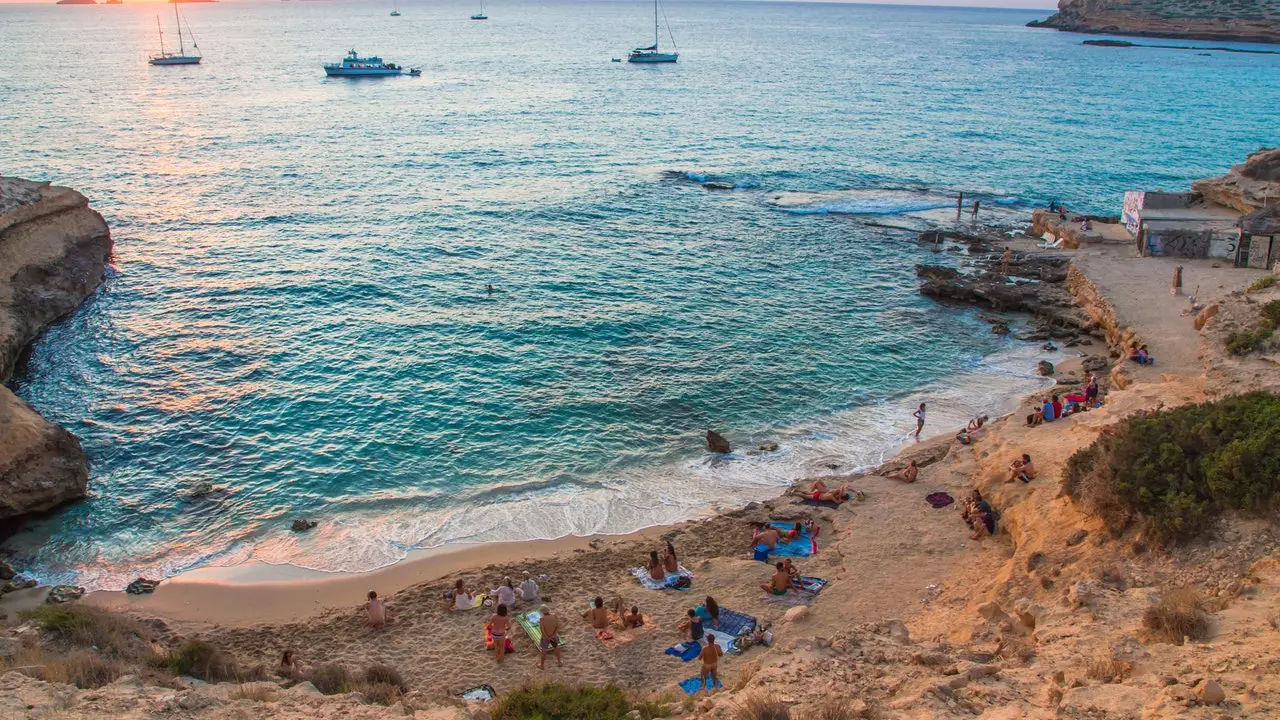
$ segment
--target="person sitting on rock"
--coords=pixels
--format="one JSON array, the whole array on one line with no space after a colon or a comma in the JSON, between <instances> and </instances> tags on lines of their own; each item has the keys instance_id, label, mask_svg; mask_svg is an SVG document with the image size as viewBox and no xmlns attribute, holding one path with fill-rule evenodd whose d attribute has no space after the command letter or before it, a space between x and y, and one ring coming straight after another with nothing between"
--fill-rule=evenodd
<instances>
[{"instance_id":1,"label":"person sitting on rock","mask_svg":"<svg viewBox=\"0 0 1280 720\"><path fill-rule=\"evenodd\" d=\"M1006 482L1010 483L1020 480L1025 483L1029 483L1035 476L1035 469L1030 455L1024 453L1021 458L1015 460L1009 467L1010 475Z\"/></svg>"},{"instance_id":2,"label":"person sitting on rock","mask_svg":"<svg viewBox=\"0 0 1280 720\"><path fill-rule=\"evenodd\" d=\"M764 591L779 596L786 595L787 591L792 587L792 577L787 571L783 562L777 562L775 566L776 570L770 579L769 583L760 586Z\"/></svg>"},{"instance_id":3,"label":"person sitting on rock","mask_svg":"<svg viewBox=\"0 0 1280 720\"><path fill-rule=\"evenodd\" d=\"M1150 365L1154 364L1154 358L1148 354L1147 346L1143 344L1136 349L1130 354L1129 359L1137 362L1142 365Z\"/></svg>"},{"instance_id":4,"label":"person sitting on rock","mask_svg":"<svg viewBox=\"0 0 1280 720\"><path fill-rule=\"evenodd\" d=\"M802 589L799 572L798 568L793 563L791 558L785 558L782 563L782 569L786 571L791 582L791 586L797 589Z\"/></svg>"},{"instance_id":5,"label":"person sitting on rock","mask_svg":"<svg viewBox=\"0 0 1280 720\"><path fill-rule=\"evenodd\" d=\"M918 467L915 460L909 460L907 466L897 471L891 472L885 475L886 478L899 480L905 483L911 483L915 482L918 476Z\"/></svg>"},{"instance_id":6,"label":"person sitting on rock","mask_svg":"<svg viewBox=\"0 0 1280 720\"><path fill-rule=\"evenodd\" d=\"M965 430L969 435L973 435L982 429L988 420L988 416L984 415L975 418L970 421L969 422Z\"/></svg>"},{"instance_id":7,"label":"person sitting on rock","mask_svg":"<svg viewBox=\"0 0 1280 720\"><path fill-rule=\"evenodd\" d=\"M1046 399L1041 407L1041 412L1044 422L1053 422L1057 417L1054 411L1054 406L1051 399Z\"/></svg>"}]
</instances>

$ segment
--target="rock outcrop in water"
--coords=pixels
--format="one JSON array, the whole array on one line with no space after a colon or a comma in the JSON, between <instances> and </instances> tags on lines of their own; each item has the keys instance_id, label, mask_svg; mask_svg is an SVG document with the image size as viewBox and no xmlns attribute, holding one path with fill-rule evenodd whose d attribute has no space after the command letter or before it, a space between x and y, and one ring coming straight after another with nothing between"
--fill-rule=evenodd
<instances>
[{"instance_id":1,"label":"rock outcrop in water","mask_svg":"<svg viewBox=\"0 0 1280 720\"><path fill-rule=\"evenodd\" d=\"M939 265L916 265L921 294L935 298L977 304L997 311L1028 313L1036 317L1039 325L1048 329L1056 328L1073 332L1090 333L1096 329L1096 323L1080 310L1066 284L1069 262L1061 259L1034 257L1019 257L1010 263L1009 270L1011 277L995 272L993 268L963 270Z\"/></svg>"},{"instance_id":2,"label":"rock outcrop in water","mask_svg":"<svg viewBox=\"0 0 1280 720\"><path fill-rule=\"evenodd\" d=\"M1235 166L1224 176L1197 180L1192 183L1192 189L1210 202L1233 208L1243 213L1250 213L1270 204L1274 204L1280 196L1280 148L1263 148L1249 155L1245 163Z\"/></svg>"},{"instance_id":3,"label":"rock outcrop in water","mask_svg":"<svg viewBox=\"0 0 1280 720\"><path fill-rule=\"evenodd\" d=\"M89 208L87 198L71 189L0 176L0 382L8 380L21 353L49 325L72 311L100 285L112 245L109 229L101 215ZM5 387L0 387L0 520L49 509L85 495L88 475L87 459L77 438L65 429L47 421Z\"/></svg>"},{"instance_id":4,"label":"rock outcrop in water","mask_svg":"<svg viewBox=\"0 0 1280 720\"><path fill-rule=\"evenodd\" d=\"M1207 40L1272 43L1280 42L1280 4L1272 0L1059 0L1058 12L1044 21L1032 21L1030 27L1045 27L1071 32Z\"/></svg>"}]
</instances>

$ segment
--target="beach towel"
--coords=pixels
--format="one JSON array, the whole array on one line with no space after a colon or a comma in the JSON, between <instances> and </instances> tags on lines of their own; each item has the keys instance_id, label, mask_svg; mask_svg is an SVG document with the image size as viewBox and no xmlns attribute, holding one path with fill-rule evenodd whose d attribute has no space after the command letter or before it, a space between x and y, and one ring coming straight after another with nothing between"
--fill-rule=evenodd
<instances>
[{"instance_id":1,"label":"beach towel","mask_svg":"<svg viewBox=\"0 0 1280 720\"><path fill-rule=\"evenodd\" d=\"M678 644L665 650L665 654L677 657L683 662L688 662L698 657L704 647L697 641L690 641Z\"/></svg>"},{"instance_id":2,"label":"beach towel","mask_svg":"<svg viewBox=\"0 0 1280 720\"><path fill-rule=\"evenodd\" d=\"M800 535L786 543L780 543L774 548L769 551L769 555L780 557L803 557L811 555L817 552L816 541L808 531L802 529ZM771 521L770 524L784 533L797 527L796 523L775 522Z\"/></svg>"},{"instance_id":3,"label":"beach towel","mask_svg":"<svg viewBox=\"0 0 1280 720\"><path fill-rule=\"evenodd\" d=\"M685 694L695 695L699 692L712 689L710 676L708 677L705 686L701 676L694 676L677 684ZM723 682L716 682L715 689L723 688Z\"/></svg>"},{"instance_id":4,"label":"beach towel","mask_svg":"<svg viewBox=\"0 0 1280 720\"><path fill-rule=\"evenodd\" d=\"M817 594L830 583L826 580L821 578L810 576L802 576L798 578L802 590L813 594Z\"/></svg>"},{"instance_id":5,"label":"beach towel","mask_svg":"<svg viewBox=\"0 0 1280 720\"><path fill-rule=\"evenodd\" d=\"M541 617L541 613L535 610L531 610L520 614L516 617L517 624L522 627L533 643L535 648L541 648L542 633L539 624ZM563 634L561 632L559 645L562 647L566 644Z\"/></svg>"},{"instance_id":6,"label":"beach towel","mask_svg":"<svg viewBox=\"0 0 1280 720\"><path fill-rule=\"evenodd\" d=\"M646 568L633 568L630 573L639 580L640 584L647 589L653 590L672 589L685 590L688 588L673 588L674 583L681 577L686 577L692 580L694 576L692 572L688 571L683 565L678 565L678 569L676 573L668 573L661 582L650 577Z\"/></svg>"},{"instance_id":7,"label":"beach towel","mask_svg":"<svg viewBox=\"0 0 1280 720\"><path fill-rule=\"evenodd\" d=\"M464 700L486 702L496 698L496 692L490 685L486 684L473 688L462 693L461 696Z\"/></svg>"},{"instance_id":8,"label":"beach towel","mask_svg":"<svg viewBox=\"0 0 1280 720\"><path fill-rule=\"evenodd\" d=\"M744 635L754 630L757 621L755 617L738 612L720 608L718 627L713 627L708 623L704 625L704 630L713 633L718 636L727 636L731 638Z\"/></svg>"},{"instance_id":9,"label":"beach towel","mask_svg":"<svg viewBox=\"0 0 1280 720\"><path fill-rule=\"evenodd\" d=\"M631 643L641 636L657 630L657 626L653 623L650 617L642 614L644 622L640 627L622 630L615 626L596 632L596 636L607 648L612 650Z\"/></svg>"},{"instance_id":10,"label":"beach towel","mask_svg":"<svg viewBox=\"0 0 1280 720\"><path fill-rule=\"evenodd\" d=\"M926 500L933 508L938 509L948 506L954 502L954 498L945 492L936 492L926 496Z\"/></svg>"}]
</instances>

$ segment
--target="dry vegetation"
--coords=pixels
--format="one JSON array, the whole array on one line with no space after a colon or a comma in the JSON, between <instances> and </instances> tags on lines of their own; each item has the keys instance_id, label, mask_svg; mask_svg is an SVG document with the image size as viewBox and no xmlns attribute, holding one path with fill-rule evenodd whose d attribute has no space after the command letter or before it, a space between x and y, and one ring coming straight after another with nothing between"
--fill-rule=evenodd
<instances>
[{"instance_id":1,"label":"dry vegetation","mask_svg":"<svg viewBox=\"0 0 1280 720\"><path fill-rule=\"evenodd\" d=\"M1106 683L1119 683L1128 678L1133 670L1133 664L1118 658L1110 654L1103 654L1086 663L1086 677Z\"/></svg>"},{"instance_id":2,"label":"dry vegetation","mask_svg":"<svg viewBox=\"0 0 1280 720\"><path fill-rule=\"evenodd\" d=\"M1186 638L1199 639L1207 636L1209 628L1208 616L1205 607L1204 601L1198 593L1189 589L1177 589L1164 593L1159 602L1145 609L1142 618L1143 626L1154 639L1181 645Z\"/></svg>"},{"instance_id":3,"label":"dry vegetation","mask_svg":"<svg viewBox=\"0 0 1280 720\"><path fill-rule=\"evenodd\" d=\"M754 693L748 695L736 703L734 713L734 720L791 720L790 707L784 703L770 700L766 696Z\"/></svg>"}]
</instances>

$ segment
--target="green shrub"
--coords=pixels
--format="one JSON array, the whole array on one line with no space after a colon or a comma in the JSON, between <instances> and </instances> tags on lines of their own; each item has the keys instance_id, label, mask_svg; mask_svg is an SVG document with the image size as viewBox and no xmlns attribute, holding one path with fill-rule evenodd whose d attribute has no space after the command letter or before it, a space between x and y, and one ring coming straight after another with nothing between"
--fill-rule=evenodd
<instances>
[{"instance_id":1,"label":"green shrub","mask_svg":"<svg viewBox=\"0 0 1280 720\"><path fill-rule=\"evenodd\" d=\"M199 640L188 640L174 653L168 658L167 667L173 674L197 678L208 682L219 682L241 679L235 662L224 655L216 648L207 642Z\"/></svg>"},{"instance_id":2,"label":"green shrub","mask_svg":"<svg viewBox=\"0 0 1280 720\"><path fill-rule=\"evenodd\" d=\"M501 699L492 712L493 720L624 720L628 711L628 702L625 693L614 685L601 688L586 687L572 688L556 684L527 686L511 692Z\"/></svg>"},{"instance_id":3,"label":"green shrub","mask_svg":"<svg viewBox=\"0 0 1280 720\"><path fill-rule=\"evenodd\" d=\"M1254 292L1259 291L1273 287L1277 284L1278 279L1276 275L1270 274L1259 279L1250 285L1247 290L1249 292Z\"/></svg>"},{"instance_id":4,"label":"green shrub","mask_svg":"<svg viewBox=\"0 0 1280 720\"><path fill-rule=\"evenodd\" d=\"M71 645L88 648L95 648L103 655L124 659L145 660L152 656L150 633L141 625L130 618L88 605L74 604L45 605L20 613L21 617L33 621L44 631Z\"/></svg>"},{"instance_id":5,"label":"green shrub","mask_svg":"<svg viewBox=\"0 0 1280 720\"><path fill-rule=\"evenodd\" d=\"M1133 415L1072 456L1066 464L1064 488L1068 494L1101 516L1116 533L1137 519L1158 542L1173 542L1193 537L1206 529L1223 510L1236 509L1266 512L1275 506L1280 490L1280 396L1258 392L1208 403Z\"/></svg>"},{"instance_id":6,"label":"green shrub","mask_svg":"<svg viewBox=\"0 0 1280 720\"><path fill-rule=\"evenodd\" d=\"M1280 326L1280 300L1272 300L1264 305L1262 312L1264 319L1264 323L1269 324L1273 331L1278 326Z\"/></svg>"}]
</instances>

